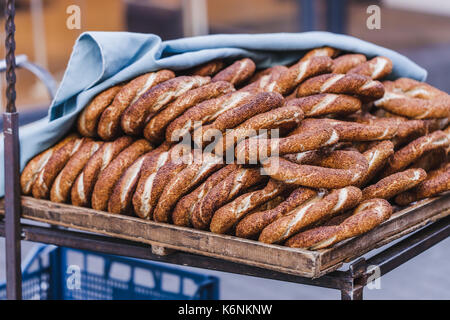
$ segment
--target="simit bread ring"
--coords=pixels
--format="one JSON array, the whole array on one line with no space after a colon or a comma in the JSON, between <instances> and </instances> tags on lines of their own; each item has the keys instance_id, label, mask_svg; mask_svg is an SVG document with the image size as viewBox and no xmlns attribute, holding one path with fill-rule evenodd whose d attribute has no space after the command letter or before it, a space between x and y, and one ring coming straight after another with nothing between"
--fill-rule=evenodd
<instances>
[{"instance_id":1,"label":"simit bread ring","mask_svg":"<svg viewBox=\"0 0 450 320\"><path fill-rule=\"evenodd\" d=\"M357 185L360 179L367 173L368 165L366 158L358 152L337 150L330 153L324 153L323 156L317 158L309 164L297 164L289 160L298 160L297 155L291 156L286 156L288 160L280 157L270 157L262 163L265 172L274 179L290 184L316 188L325 188L329 189L336 188L340 188L351 185Z\"/></svg>"},{"instance_id":2,"label":"simit bread ring","mask_svg":"<svg viewBox=\"0 0 450 320\"><path fill-rule=\"evenodd\" d=\"M192 192L186 195L178 201L172 214L172 220L175 225L184 226L191 226L192 213L194 212L196 205L198 205L206 194L216 185L223 180L229 175L233 172L237 170L238 166L234 164L230 164L214 173L209 177L198 187Z\"/></svg>"},{"instance_id":3,"label":"simit bread ring","mask_svg":"<svg viewBox=\"0 0 450 320\"><path fill-rule=\"evenodd\" d=\"M215 98L227 93L234 91L233 87L230 83L223 81L220 81L212 83L188 91L179 97L156 115L147 123L144 129L144 137L152 143L158 143L164 140L164 132L168 124L179 116L188 109L206 100Z\"/></svg>"},{"instance_id":4,"label":"simit bread ring","mask_svg":"<svg viewBox=\"0 0 450 320\"><path fill-rule=\"evenodd\" d=\"M81 173L79 174L72 187L71 194L71 202L73 205L86 207L90 205L92 191L99 175L119 153L133 142L132 138L127 136L123 136L111 142L105 142L100 148L89 160L84 167Z\"/></svg>"},{"instance_id":5,"label":"simit bread ring","mask_svg":"<svg viewBox=\"0 0 450 320\"><path fill-rule=\"evenodd\" d=\"M255 164L259 161L261 161L268 157L275 155L282 155L302 152L317 149L321 147L328 146L337 143L339 138L337 132L333 129L329 127L323 127L286 137L280 138L272 138L268 139L262 138L251 138L240 142L236 148L236 156L238 163L248 163Z\"/></svg>"},{"instance_id":6,"label":"simit bread ring","mask_svg":"<svg viewBox=\"0 0 450 320\"><path fill-rule=\"evenodd\" d=\"M359 74L367 76L375 80L383 78L390 74L392 71L393 66L392 62L388 57L378 56L366 62L360 64L348 71L347 74Z\"/></svg>"},{"instance_id":7,"label":"simit bread ring","mask_svg":"<svg viewBox=\"0 0 450 320\"><path fill-rule=\"evenodd\" d=\"M210 226L210 230L215 233L223 234L230 230L233 226L241 220L244 216L268 201L273 199L279 195L287 189L287 186L277 181L270 179L266 186L262 189L244 194L218 209L213 215Z\"/></svg>"},{"instance_id":8,"label":"simit bread ring","mask_svg":"<svg viewBox=\"0 0 450 320\"><path fill-rule=\"evenodd\" d=\"M327 46L324 47L316 48L309 51L302 57L300 61L305 61L310 59L314 57L329 57L331 58L337 56L340 51L337 49L330 47L325 47Z\"/></svg>"},{"instance_id":9,"label":"simit bread ring","mask_svg":"<svg viewBox=\"0 0 450 320\"><path fill-rule=\"evenodd\" d=\"M398 126L396 123L391 123L382 125L370 125L353 122L343 121L331 119L314 119L306 119L300 123L299 127L289 134L294 135L309 131L314 128L320 127L324 127L324 126L333 128L337 133L339 137L339 141L345 142L366 141L372 141L385 140L393 138L397 132Z\"/></svg>"},{"instance_id":10,"label":"simit bread ring","mask_svg":"<svg viewBox=\"0 0 450 320\"><path fill-rule=\"evenodd\" d=\"M420 169L409 169L401 172L395 173L389 176L382 179L375 184L369 186L362 190L363 196L363 200L366 200L376 198L389 199L401 193L414 187L420 183L425 179L427 175L424 170L419 168Z\"/></svg>"},{"instance_id":11,"label":"simit bread ring","mask_svg":"<svg viewBox=\"0 0 450 320\"><path fill-rule=\"evenodd\" d=\"M145 154L137 159L122 175L120 179L115 186L112 194L108 202L108 211L112 213L131 215L132 209L131 205L133 196L140 178L143 173L144 164L147 164L150 160L147 159L157 156L167 150L167 144L162 144L161 146Z\"/></svg>"},{"instance_id":12,"label":"simit bread ring","mask_svg":"<svg viewBox=\"0 0 450 320\"><path fill-rule=\"evenodd\" d=\"M213 122L222 113L251 101L254 96L252 93L243 91L236 91L217 98L205 101L189 109L176 119L167 127L166 134L166 141L173 142L178 141L179 138L191 133L194 129L196 125L202 125Z\"/></svg>"},{"instance_id":13,"label":"simit bread ring","mask_svg":"<svg viewBox=\"0 0 450 320\"><path fill-rule=\"evenodd\" d=\"M367 58L364 55L360 54L346 54L333 59L332 73L339 74L344 74L346 73L353 68L365 62L366 62Z\"/></svg>"},{"instance_id":14,"label":"simit bread ring","mask_svg":"<svg viewBox=\"0 0 450 320\"><path fill-rule=\"evenodd\" d=\"M215 75L212 79L213 82L220 81L226 81L230 83L235 86L237 86L241 84L250 78L254 74L256 67L255 63L249 58L245 58L235 62Z\"/></svg>"},{"instance_id":15,"label":"simit bread ring","mask_svg":"<svg viewBox=\"0 0 450 320\"><path fill-rule=\"evenodd\" d=\"M364 116L355 118L355 121L366 124L370 125L381 126L397 126L397 130L396 135L391 139L395 146L397 146L426 134L427 132L427 122L423 120L408 120L407 118L392 116L394 117L385 117L381 118L375 117L366 117Z\"/></svg>"},{"instance_id":16,"label":"simit bread ring","mask_svg":"<svg viewBox=\"0 0 450 320\"><path fill-rule=\"evenodd\" d=\"M21 189L23 194L27 195L31 193L32 187L36 179L42 170L48 162L52 155L68 143L75 140L78 136L75 134L70 134L65 138L52 147L49 148L35 157L29 161L23 170L20 179Z\"/></svg>"},{"instance_id":17,"label":"simit bread ring","mask_svg":"<svg viewBox=\"0 0 450 320\"><path fill-rule=\"evenodd\" d=\"M288 69L287 67L280 65L275 65L275 66L258 71L250 78L249 83L248 85L243 88L245 88L254 83L261 81L268 83L268 79L272 78L273 76L277 77L282 73ZM265 78L267 80L261 80Z\"/></svg>"},{"instance_id":18,"label":"simit bread ring","mask_svg":"<svg viewBox=\"0 0 450 320\"><path fill-rule=\"evenodd\" d=\"M256 185L264 181L266 177L262 176L260 173L260 169L256 168L246 168L240 167L231 173L223 180L209 190L195 207L192 213L192 223L195 228L200 229L205 229L209 226L212 216L216 210L228 202L229 202L251 187Z\"/></svg>"},{"instance_id":19,"label":"simit bread ring","mask_svg":"<svg viewBox=\"0 0 450 320\"><path fill-rule=\"evenodd\" d=\"M332 190L328 195L323 192L319 192L316 197L310 199L282 217L276 220L263 229L258 240L265 243L279 243L297 233L301 230L319 221L329 218L354 207L360 202L362 197L361 190L355 187L350 186L340 189Z\"/></svg>"},{"instance_id":20,"label":"simit bread ring","mask_svg":"<svg viewBox=\"0 0 450 320\"><path fill-rule=\"evenodd\" d=\"M199 159L194 158L194 163L188 166L170 180L167 181L165 186L155 208L153 215L155 221L164 222L169 222L170 218L170 213L175 206L179 199L189 192L199 184L203 182L206 178L223 166L223 161L222 157L215 156L211 154L202 153Z\"/></svg>"},{"instance_id":21,"label":"simit bread ring","mask_svg":"<svg viewBox=\"0 0 450 320\"><path fill-rule=\"evenodd\" d=\"M302 97L322 93L349 94L358 96L367 100L373 100L380 99L384 94L384 87L382 83L365 76L357 74L324 74L308 79L299 86L297 92L297 97Z\"/></svg>"},{"instance_id":22,"label":"simit bread ring","mask_svg":"<svg viewBox=\"0 0 450 320\"><path fill-rule=\"evenodd\" d=\"M123 112L121 119L121 126L124 132L130 135L136 135L140 133L148 119L148 117L156 113L168 104L189 90L196 88L209 83L212 80L208 77L196 76L181 76L168 80L153 87L144 93L132 104Z\"/></svg>"},{"instance_id":23,"label":"simit bread ring","mask_svg":"<svg viewBox=\"0 0 450 320\"><path fill-rule=\"evenodd\" d=\"M436 98L428 100L417 98L412 98L399 93L386 92L383 97L375 102L375 106L382 108L389 112L410 118L419 119L442 118L450 117L450 96L440 96Z\"/></svg>"},{"instance_id":24,"label":"simit bread ring","mask_svg":"<svg viewBox=\"0 0 450 320\"><path fill-rule=\"evenodd\" d=\"M435 169L440 167L441 164L446 162L447 158L447 154L445 149L443 148L438 148L427 152L415 161L408 167L411 168L420 168L426 171L427 172Z\"/></svg>"},{"instance_id":25,"label":"simit bread ring","mask_svg":"<svg viewBox=\"0 0 450 320\"><path fill-rule=\"evenodd\" d=\"M258 73L251 79L249 84L240 89L239 91L245 91L253 93L266 92L272 92L275 85L280 76L289 69L284 66L278 65L273 67L266 69Z\"/></svg>"},{"instance_id":26,"label":"simit bread ring","mask_svg":"<svg viewBox=\"0 0 450 320\"><path fill-rule=\"evenodd\" d=\"M229 150L244 139L260 134L262 130L280 129L281 130L289 130L297 126L303 118L303 112L298 106L287 106L275 109L268 112L259 114L249 119L232 130L227 130L223 136L222 139L217 142L218 147L214 150L216 154L221 154L225 151ZM218 149L222 146L221 150Z\"/></svg>"},{"instance_id":27,"label":"simit bread ring","mask_svg":"<svg viewBox=\"0 0 450 320\"><path fill-rule=\"evenodd\" d=\"M394 144L390 141L386 140L386 141L379 142L364 152L363 155L366 159L368 163L368 168L366 174L362 176L362 177L358 183L358 186L363 186L372 179L379 170L385 165L388 160L394 153Z\"/></svg>"},{"instance_id":28,"label":"simit bread ring","mask_svg":"<svg viewBox=\"0 0 450 320\"><path fill-rule=\"evenodd\" d=\"M98 142L86 140L76 153L72 156L56 178L52 186L50 194L50 200L54 202L64 203L67 202L69 197L71 188L80 172L82 171L85 165L88 161L96 152L101 146L103 142Z\"/></svg>"},{"instance_id":29,"label":"simit bread ring","mask_svg":"<svg viewBox=\"0 0 450 320\"><path fill-rule=\"evenodd\" d=\"M264 87L264 91L271 91L278 92L284 95L291 93L294 89L294 88L307 79L318 75L331 72L333 62L329 57L325 56L318 56L305 60L301 60L297 63L292 66L286 71L281 74L277 79L269 83Z\"/></svg>"},{"instance_id":30,"label":"simit bread ring","mask_svg":"<svg viewBox=\"0 0 450 320\"><path fill-rule=\"evenodd\" d=\"M122 151L120 153L99 175L97 181L94 186L92 194L91 203L93 209L106 211L109 199L114 189L115 185L122 175L131 164L143 154L151 150L152 148L150 144L144 139L141 139L136 141Z\"/></svg>"},{"instance_id":31,"label":"simit bread ring","mask_svg":"<svg viewBox=\"0 0 450 320\"><path fill-rule=\"evenodd\" d=\"M101 115L104 111L111 103L115 97L122 87L121 85L117 85L107 89L96 96L82 111L77 121L77 127L78 131L82 136L91 137L96 137L96 132L97 124Z\"/></svg>"},{"instance_id":32,"label":"simit bread ring","mask_svg":"<svg viewBox=\"0 0 450 320\"><path fill-rule=\"evenodd\" d=\"M163 82L175 77L175 74L169 70L161 70L157 72L147 73L132 80L124 86L120 90L115 97L112 103L103 112L98 123L97 132L100 137L104 140L110 140L116 137L120 131L120 118L125 109L139 99L146 91Z\"/></svg>"},{"instance_id":33,"label":"simit bread ring","mask_svg":"<svg viewBox=\"0 0 450 320\"><path fill-rule=\"evenodd\" d=\"M285 105L295 105L301 107L306 117L317 117L326 115L333 114L343 115L353 113L361 109L361 101L354 97L346 95L326 94L319 94L311 96L289 100Z\"/></svg>"},{"instance_id":34,"label":"simit bread ring","mask_svg":"<svg viewBox=\"0 0 450 320\"><path fill-rule=\"evenodd\" d=\"M427 135L421 137L413 141L401 149L395 152L393 156L389 161L387 167L385 171L385 176L386 176L404 169L417 159L421 157L425 153L432 150L439 148L447 148L450 144L450 139L447 134L440 130L434 132Z\"/></svg>"},{"instance_id":35,"label":"simit bread ring","mask_svg":"<svg viewBox=\"0 0 450 320\"><path fill-rule=\"evenodd\" d=\"M223 132L227 129L231 129L254 116L277 108L281 106L283 102L283 98L280 94L273 92L263 92L255 95L253 99L249 102L224 112L211 124L197 129L200 132L194 132L194 141L197 145L202 146L212 138L218 131Z\"/></svg>"},{"instance_id":36,"label":"simit bread ring","mask_svg":"<svg viewBox=\"0 0 450 320\"><path fill-rule=\"evenodd\" d=\"M87 141L89 141L89 138L75 138L77 139L72 139L63 146L53 153L47 162L42 168L37 177L32 187L32 194L34 198L41 199L48 199L50 195L50 190L53 183L56 177L61 171L64 167L72 155Z\"/></svg>"},{"instance_id":37,"label":"simit bread ring","mask_svg":"<svg viewBox=\"0 0 450 320\"><path fill-rule=\"evenodd\" d=\"M225 63L222 60L218 59L219 60L214 60L196 67L188 71L188 74L202 76L213 76L225 67Z\"/></svg>"},{"instance_id":38,"label":"simit bread ring","mask_svg":"<svg viewBox=\"0 0 450 320\"><path fill-rule=\"evenodd\" d=\"M437 195L446 191L450 190L450 164L446 163L440 168L429 173L425 181L424 181L412 190L405 192L401 194L396 197L395 202L400 205L407 205L412 202Z\"/></svg>"},{"instance_id":39,"label":"simit bread ring","mask_svg":"<svg viewBox=\"0 0 450 320\"><path fill-rule=\"evenodd\" d=\"M362 203L356 208L351 216L344 220L341 224L332 226L322 226L299 233L286 241L285 245L289 247L298 248L304 248L314 250L323 249L329 247L338 242L363 234L379 225L390 217L393 210L390 204L385 199L372 199Z\"/></svg>"},{"instance_id":40,"label":"simit bread ring","mask_svg":"<svg viewBox=\"0 0 450 320\"><path fill-rule=\"evenodd\" d=\"M450 113L450 95L427 84L416 81L412 79L405 78L401 78L393 82L391 81L385 81L386 88L386 92L383 98L375 102L376 106L380 107L389 112L410 118L420 119L443 118L449 117Z\"/></svg>"},{"instance_id":41,"label":"simit bread ring","mask_svg":"<svg viewBox=\"0 0 450 320\"><path fill-rule=\"evenodd\" d=\"M384 82L388 86L386 91L390 91L404 94L410 97L416 98L427 99L432 99L441 96L447 96L447 93L436 88L426 83L418 81L413 79L407 78L400 78L394 81L388 81Z\"/></svg>"},{"instance_id":42,"label":"simit bread ring","mask_svg":"<svg viewBox=\"0 0 450 320\"><path fill-rule=\"evenodd\" d=\"M169 151L169 144L164 143L159 147L146 158L143 163L138 183L134 194L132 200L134 211L139 217L146 219L152 219L153 208L149 204L152 191L156 176L161 168L167 164L172 159L172 155L178 150L173 149Z\"/></svg>"},{"instance_id":43,"label":"simit bread ring","mask_svg":"<svg viewBox=\"0 0 450 320\"><path fill-rule=\"evenodd\" d=\"M110 198L108 202L108 212L118 214L122 214L131 215L131 205L132 197L136 188L136 186L140 177L142 165L145 159L152 151L141 156L132 164L127 168L118 181L115 185Z\"/></svg>"},{"instance_id":44,"label":"simit bread ring","mask_svg":"<svg viewBox=\"0 0 450 320\"><path fill-rule=\"evenodd\" d=\"M271 209L252 213L245 217L237 224L235 233L237 237L248 238L256 238L264 228L274 221L278 219L313 197L317 196L317 192L308 188L299 187L292 192L287 199L282 202L277 206Z\"/></svg>"}]
</instances>

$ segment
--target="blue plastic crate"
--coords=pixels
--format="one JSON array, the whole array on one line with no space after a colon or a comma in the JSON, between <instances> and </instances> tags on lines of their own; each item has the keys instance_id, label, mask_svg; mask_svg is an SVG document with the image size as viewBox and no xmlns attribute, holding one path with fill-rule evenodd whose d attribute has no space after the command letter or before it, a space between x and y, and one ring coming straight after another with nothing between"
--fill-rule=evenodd
<instances>
[{"instance_id":1,"label":"blue plastic crate","mask_svg":"<svg viewBox=\"0 0 450 320\"><path fill-rule=\"evenodd\" d=\"M95 300L127 299L176 300L182 299L197 300L219 299L219 279L213 276L203 275L160 263L153 262L61 247L42 245L37 245L23 263L23 298L44 300L53 299L76 300L84 299ZM6 299L6 286L3 282L0 286L0 299Z\"/></svg>"}]
</instances>

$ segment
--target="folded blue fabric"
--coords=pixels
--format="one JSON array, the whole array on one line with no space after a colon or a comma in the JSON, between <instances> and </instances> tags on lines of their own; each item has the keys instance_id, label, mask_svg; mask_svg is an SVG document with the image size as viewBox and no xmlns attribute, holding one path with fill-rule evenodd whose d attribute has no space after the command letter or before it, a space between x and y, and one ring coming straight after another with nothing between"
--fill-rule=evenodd
<instances>
[{"instance_id":1,"label":"folded blue fabric","mask_svg":"<svg viewBox=\"0 0 450 320\"><path fill-rule=\"evenodd\" d=\"M369 57L380 55L389 57L393 62L394 67L392 77L408 77L423 81L427 75L426 71L405 57L393 51L350 36L321 32L262 34L214 35L162 41L157 35L121 32L88 32L81 35L75 45L61 84L50 107L48 117L20 129L20 141L21 169L34 156L60 140L71 128L78 114L94 96L109 87L147 72L165 68L180 70L195 66L217 58L227 58L250 57L256 62L258 68L263 68L278 64L286 64L296 61L308 50L316 47L329 46L352 52L364 54ZM0 197L4 195L4 171L3 138L0 142Z\"/></svg>"}]
</instances>

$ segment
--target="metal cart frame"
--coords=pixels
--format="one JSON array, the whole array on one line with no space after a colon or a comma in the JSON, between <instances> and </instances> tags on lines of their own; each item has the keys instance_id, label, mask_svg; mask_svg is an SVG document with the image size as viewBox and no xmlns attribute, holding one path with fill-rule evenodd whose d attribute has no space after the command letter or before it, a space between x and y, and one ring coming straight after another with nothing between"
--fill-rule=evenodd
<instances>
[{"instance_id":1,"label":"metal cart frame","mask_svg":"<svg viewBox=\"0 0 450 320\"><path fill-rule=\"evenodd\" d=\"M21 240L33 241L80 249L176 264L290 282L340 290L342 299L351 300L363 299L363 288L371 281L393 270L434 245L450 236L450 216L431 224L411 234L402 240L390 246L369 259L360 258L351 264L347 271L335 271L316 279L311 279L273 271L218 259L182 252L175 252L169 255L154 255L147 245L140 243L99 235L49 226L36 226L21 220L20 192L19 181L19 116L15 104L16 95L15 86L16 79L15 74L16 63L15 54L14 26L15 0L6 0L6 31L7 35L5 43L7 68L6 72L7 86L6 93L7 101L6 110L4 114L5 198L4 197L5 215L3 219L0 215L0 236L6 237L6 263L7 299L22 299L21 283ZM377 275L367 267L374 265L379 267Z\"/></svg>"}]
</instances>

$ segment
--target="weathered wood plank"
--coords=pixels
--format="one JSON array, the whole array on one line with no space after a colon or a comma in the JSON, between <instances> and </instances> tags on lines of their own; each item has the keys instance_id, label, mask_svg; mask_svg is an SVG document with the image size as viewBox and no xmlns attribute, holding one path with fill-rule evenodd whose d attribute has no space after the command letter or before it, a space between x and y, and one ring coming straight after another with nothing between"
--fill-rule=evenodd
<instances>
[{"instance_id":1,"label":"weathered wood plank","mask_svg":"<svg viewBox=\"0 0 450 320\"><path fill-rule=\"evenodd\" d=\"M343 261L350 261L362 255L375 248L385 244L407 234L428 223L444 217L450 214L450 197L448 194L438 198L427 199L393 214L390 219L386 221L376 228L362 235L337 244L331 248L319 251L319 264L321 270L326 270Z\"/></svg>"},{"instance_id":2,"label":"weathered wood plank","mask_svg":"<svg viewBox=\"0 0 450 320\"><path fill-rule=\"evenodd\" d=\"M251 240L243 239L232 236L215 234L210 232L164 224L128 216L114 215L104 212L62 204L26 197L22 197L23 217L60 226L82 230L149 244L153 253L164 255L169 254L176 250L203 255L305 277L316 278L337 269L345 262L350 261L375 248L382 246L427 224L442 218L450 214L450 194L439 198L429 199L420 202L413 206L397 212L387 221L373 230L363 235L337 244L331 248L315 252L299 249L294 249L276 245L270 245ZM0 216L2 213L2 203L0 199Z\"/></svg>"},{"instance_id":3,"label":"weathered wood plank","mask_svg":"<svg viewBox=\"0 0 450 320\"><path fill-rule=\"evenodd\" d=\"M120 238L137 241L156 246L204 255L256 266L287 273L308 277L312 277L319 272L316 265L317 253L304 250L294 249L281 246L264 244L259 242L225 235L220 235L209 232L150 221L127 216L109 214L104 212L41 200L27 197L22 197L23 217L34 220L76 229L95 232Z\"/></svg>"}]
</instances>

